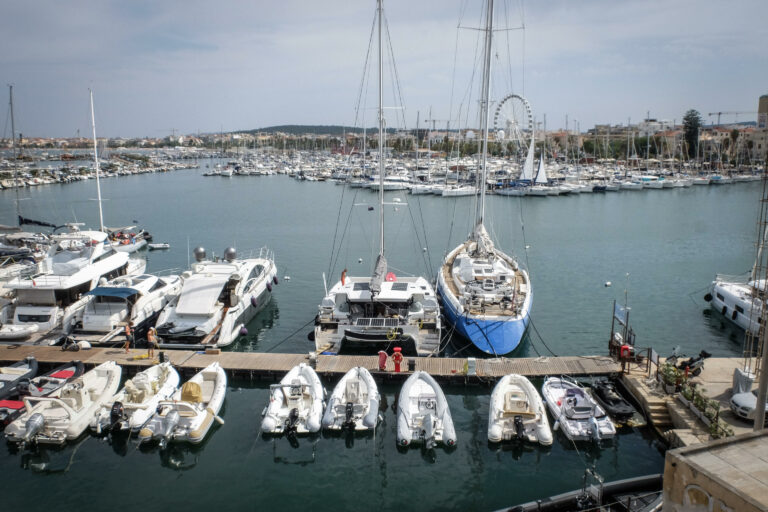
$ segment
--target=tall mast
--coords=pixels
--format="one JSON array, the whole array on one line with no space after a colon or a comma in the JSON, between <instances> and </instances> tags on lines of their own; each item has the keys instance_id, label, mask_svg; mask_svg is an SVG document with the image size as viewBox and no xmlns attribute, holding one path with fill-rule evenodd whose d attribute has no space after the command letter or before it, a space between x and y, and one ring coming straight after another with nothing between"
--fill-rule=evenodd
<instances>
[{"instance_id":1,"label":"tall mast","mask_svg":"<svg viewBox=\"0 0 768 512\"><path fill-rule=\"evenodd\" d=\"M489 131L489 107L490 85L490 71L492 47L493 7L493 0L487 0L487 6L484 55L483 81L482 86L481 113L481 128L483 135L482 160L481 179L479 185L481 190L477 214L477 224L482 224L484 219L486 187L488 139Z\"/></svg>"},{"instance_id":2,"label":"tall mast","mask_svg":"<svg viewBox=\"0 0 768 512\"><path fill-rule=\"evenodd\" d=\"M92 124L92 128L94 149L94 158L96 173L97 195L99 213L100 231L104 231L102 207L102 202L99 177L99 164L97 148L97 143L95 125L95 119L93 97L93 93L91 89L89 89Z\"/></svg>"},{"instance_id":3,"label":"tall mast","mask_svg":"<svg viewBox=\"0 0 768 512\"><path fill-rule=\"evenodd\" d=\"M9 85L9 92L10 110L12 133L12 157L16 160L15 128L13 105L13 85ZM17 221L20 228L21 226L21 218L19 196L18 169L18 159L14 164L14 179L16 202Z\"/></svg>"},{"instance_id":4,"label":"tall mast","mask_svg":"<svg viewBox=\"0 0 768 512\"><path fill-rule=\"evenodd\" d=\"M383 256L384 252L384 213L383 209L384 197L384 175L385 171L384 158L384 152L385 136L384 131L385 127L383 111L383 61L382 38L382 7L381 0L377 0L378 20L378 37L379 43L378 47L379 87L379 104L378 108L379 126L379 211L380 246L379 256Z\"/></svg>"}]
</instances>

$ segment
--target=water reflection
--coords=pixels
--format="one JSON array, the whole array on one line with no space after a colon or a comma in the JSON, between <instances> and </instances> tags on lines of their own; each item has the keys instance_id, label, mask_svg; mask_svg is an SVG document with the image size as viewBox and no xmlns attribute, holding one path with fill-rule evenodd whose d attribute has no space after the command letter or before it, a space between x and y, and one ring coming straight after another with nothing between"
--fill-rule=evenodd
<instances>
[{"instance_id":1,"label":"water reflection","mask_svg":"<svg viewBox=\"0 0 768 512\"><path fill-rule=\"evenodd\" d=\"M744 342L745 335L745 331L728 320L718 311L713 310L710 306L701 311L705 320L705 324L710 332L718 338L722 339L726 339L731 342L733 348L740 350Z\"/></svg>"},{"instance_id":2,"label":"water reflection","mask_svg":"<svg viewBox=\"0 0 768 512\"><path fill-rule=\"evenodd\" d=\"M276 321L279 317L279 311L278 302L274 294L270 301L246 326L248 333L246 336L238 336L233 344L228 347L228 350L244 352L251 352L259 350L259 344L265 332L273 328Z\"/></svg>"},{"instance_id":3,"label":"water reflection","mask_svg":"<svg viewBox=\"0 0 768 512\"><path fill-rule=\"evenodd\" d=\"M35 473L50 474L65 473L69 471L75 462L75 457L79 449L89 437L86 433L73 444L66 444L62 446L31 445L29 450L23 451L20 461L22 469L29 470Z\"/></svg>"}]
</instances>

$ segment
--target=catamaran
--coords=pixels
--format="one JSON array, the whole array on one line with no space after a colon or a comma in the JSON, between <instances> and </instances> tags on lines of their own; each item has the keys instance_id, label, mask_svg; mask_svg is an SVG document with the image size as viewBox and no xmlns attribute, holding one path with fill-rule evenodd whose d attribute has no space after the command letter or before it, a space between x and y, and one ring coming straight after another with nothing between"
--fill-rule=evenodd
<instances>
[{"instance_id":1,"label":"catamaran","mask_svg":"<svg viewBox=\"0 0 768 512\"><path fill-rule=\"evenodd\" d=\"M385 163L384 159L385 133L382 92L383 86L383 72L381 36L382 8L379 0L377 9L378 25L379 103L378 107L379 127L378 133L379 183L378 191L379 205L379 251L372 277L348 277L343 273L341 280L327 292L320 305L315 325L314 336L317 352L337 354L343 346L365 347L369 350L401 346L404 352L425 357L439 353L441 325L439 308L435 292L428 280L421 276L407 277L398 276L389 271L384 253L384 195Z\"/></svg>"},{"instance_id":2,"label":"catamaran","mask_svg":"<svg viewBox=\"0 0 768 512\"><path fill-rule=\"evenodd\" d=\"M481 115L483 137L481 178L479 182L479 199L476 206L474 229L467 240L447 254L438 275L438 291L447 321L462 335L487 354L500 355L511 353L519 346L529 323L532 300L532 288L528 274L513 257L506 254L495 246L484 226L486 187L489 119L490 69L493 29L493 0L488 0L486 17Z\"/></svg>"}]
</instances>

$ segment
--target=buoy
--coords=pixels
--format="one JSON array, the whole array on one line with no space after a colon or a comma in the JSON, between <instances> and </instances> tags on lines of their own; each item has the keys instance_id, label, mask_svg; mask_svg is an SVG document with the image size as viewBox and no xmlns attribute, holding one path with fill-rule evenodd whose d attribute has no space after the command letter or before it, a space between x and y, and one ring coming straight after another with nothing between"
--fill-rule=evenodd
<instances>
[{"instance_id":1,"label":"buoy","mask_svg":"<svg viewBox=\"0 0 768 512\"><path fill-rule=\"evenodd\" d=\"M246 336L248 335L248 331L246 327L244 326L240 328L239 332L240 336Z\"/></svg>"},{"instance_id":2,"label":"buoy","mask_svg":"<svg viewBox=\"0 0 768 512\"><path fill-rule=\"evenodd\" d=\"M423 252L427 252L427 248L425 247L421 250L423 250Z\"/></svg>"},{"instance_id":3,"label":"buoy","mask_svg":"<svg viewBox=\"0 0 768 512\"><path fill-rule=\"evenodd\" d=\"M359 264L362 264L363 260L362 258L359 258L358 261Z\"/></svg>"},{"instance_id":4,"label":"buoy","mask_svg":"<svg viewBox=\"0 0 768 512\"><path fill-rule=\"evenodd\" d=\"M530 245L525 245L525 248L526 250L530 248Z\"/></svg>"},{"instance_id":5,"label":"buoy","mask_svg":"<svg viewBox=\"0 0 768 512\"><path fill-rule=\"evenodd\" d=\"M290 276L286 275L283 279L286 281L289 281L291 279Z\"/></svg>"},{"instance_id":6,"label":"buoy","mask_svg":"<svg viewBox=\"0 0 768 512\"><path fill-rule=\"evenodd\" d=\"M612 284L611 281L606 281L604 285L606 287L611 287Z\"/></svg>"}]
</instances>

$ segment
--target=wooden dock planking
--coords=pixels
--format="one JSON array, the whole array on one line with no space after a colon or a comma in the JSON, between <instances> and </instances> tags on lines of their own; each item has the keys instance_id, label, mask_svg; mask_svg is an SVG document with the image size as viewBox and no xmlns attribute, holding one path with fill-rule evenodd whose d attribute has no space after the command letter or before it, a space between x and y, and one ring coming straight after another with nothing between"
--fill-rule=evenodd
<instances>
[{"instance_id":1,"label":"wooden dock planking","mask_svg":"<svg viewBox=\"0 0 768 512\"><path fill-rule=\"evenodd\" d=\"M339 377L354 367L361 366L370 370L376 375L403 378L408 375L408 359L413 359L415 370L423 370L442 380L467 382L473 380L497 379L509 373L515 373L530 377L541 377L551 375L585 376L615 374L620 372L620 364L606 356L583 356L479 359L475 360L476 376L465 375L466 358L408 358L401 364L401 374L395 374L393 361L388 357L385 372L378 371L378 356L344 355L335 356L318 355L315 369L323 377ZM41 363L59 364L78 359L89 365L97 365L110 360L127 367L142 368L155 363L160 352L176 367L182 370L199 370L216 361L226 370L237 375L266 375L278 378L299 363L309 362L308 354L296 354L225 352L214 354L184 350L155 350L155 361L148 360L144 349L132 349L126 354L122 348L94 348L83 351L63 351L58 347L14 345L0 345L0 362L17 362L28 356L35 356Z\"/></svg>"}]
</instances>

